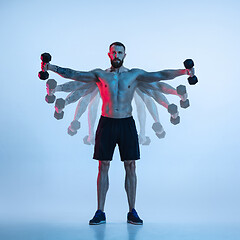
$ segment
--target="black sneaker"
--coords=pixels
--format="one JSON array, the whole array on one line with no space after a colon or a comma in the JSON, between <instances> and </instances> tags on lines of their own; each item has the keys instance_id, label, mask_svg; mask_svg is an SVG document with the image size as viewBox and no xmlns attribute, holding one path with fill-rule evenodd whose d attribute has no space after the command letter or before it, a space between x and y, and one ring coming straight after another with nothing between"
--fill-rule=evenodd
<instances>
[{"instance_id":1,"label":"black sneaker","mask_svg":"<svg viewBox=\"0 0 240 240\"><path fill-rule=\"evenodd\" d=\"M143 224L143 220L140 219L135 209L133 207L132 212L129 212L127 218L127 222L133 224L137 225L141 225Z\"/></svg>"},{"instance_id":2,"label":"black sneaker","mask_svg":"<svg viewBox=\"0 0 240 240\"><path fill-rule=\"evenodd\" d=\"M97 225L101 224L106 223L106 220L105 213L100 210L97 210L93 218L89 221L89 225Z\"/></svg>"}]
</instances>

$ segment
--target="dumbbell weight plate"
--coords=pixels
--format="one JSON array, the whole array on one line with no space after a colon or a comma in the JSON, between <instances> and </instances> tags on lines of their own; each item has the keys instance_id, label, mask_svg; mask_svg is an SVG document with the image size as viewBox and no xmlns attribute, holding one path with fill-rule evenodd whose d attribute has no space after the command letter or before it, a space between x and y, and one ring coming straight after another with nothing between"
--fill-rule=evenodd
<instances>
[{"instance_id":1,"label":"dumbbell weight plate","mask_svg":"<svg viewBox=\"0 0 240 240\"><path fill-rule=\"evenodd\" d=\"M178 111L177 110L177 106L175 104L171 104L169 105L168 106L168 112L172 115L176 114Z\"/></svg>"},{"instance_id":2,"label":"dumbbell weight plate","mask_svg":"<svg viewBox=\"0 0 240 240\"><path fill-rule=\"evenodd\" d=\"M180 106L183 108L187 108L191 105L190 104L188 99L185 101L180 100Z\"/></svg>"},{"instance_id":3,"label":"dumbbell weight plate","mask_svg":"<svg viewBox=\"0 0 240 240\"><path fill-rule=\"evenodd\" d=\"M88 145L92 145L86 140L88 139L88 135L86 135L83 139L84 144Z\"/></svg>"},{"instance_id":4,"label":"dumbbell weight plate","mask_svg":"<svg viewBox=\"0 0 240 240\"><path fill-rule=\"evenodd\" d=\"M62 113L57 113L55 110L54 115L54 117L58 120L62 119L64 115L64 111L60 112Z\"/></svg>"},{"instance_id":5,"label":"dumbbell weight plate","mask_svg":"<svg viewBox=\"0 0 240 240\"><path fill-rule=\"evenodd\" d=\"M178 94L180 95L184 95L186 92L186 86L182 85L179 85L176 89Z\"/></svg>"},{"instance_id":6,"label":"dumbbell weight plate","mask_svg":"<svg viewBox=\"0 0 240 240\"><path fill-rule=\"evenodd\" d=\"M71 129L76 130L80 129L81 124L80 123L78 120L73 120L71 123Z\"/></svg>"},{"instance_id":7,"label":"dumbbell weight plate","mask_svg":"<svg viewBox=\"0 0 240 240\"><path fill-rule=\"evenodd\" d=\"M195 85L198 81L197 77L195 76L191 77L190 78L189 76L188 81L190 85Z\"/></svg>"},{"instance_id":8,"label":"dumbbell weight plate","mask_svg":"<svg viewBox=\"0 0 240 240\"><path fill-rule=\"evenodd\" d=\"M54 103L55 99L56 99L56 96L54 95L51 96L47 95L45 97L45 101L50 104L50 103Z\"/></svg>"},{"instance_id":9,"label":"dumbbell weight plate","mask_svg":"<svg viewBox=\"0 0 240 240\"><path fill-rule=\"evenodd\" d=\"M193 60L191 59L187 59L184 61L184 65L186 69L190 69L193 68L194 64Z\"/></svg>"},{"instance_id":10,"label":"dumbbell weight plate","mask_svg":"<svg viewBox=\"0 0 240 240\"><path fill-rule=\"evenodd\" d=\"M63 98L59 98L56 100L55 107L58 109L63 109L65 106L65 100Z\"/></svg>"},{"instance_id":11,"label":"dumbbell weight plate","mask_svg":"<svg viewBox=\"0 0 240 240\"><path fill-rule=\"evenodd\" d=\"M172 118L171 116L170 121L170 122L175 125L179 124L180 122L180 117L179 116L176 118Z\"/></svg>"},{"instance_id":12,"label":"dumbbell weight plate","mask_svg":"<svg viewBox=\"0 0 240 240\"><path fill-rule=\"evenodd\" d=\"M165 138L166 134L166 132L164 130L161 134L157 133L155 133L158 138L160 139Z\"/></svg>"},{"instance_id":13,"label":"dumbbell weight plate","mask_svg":"<svg viewBox=\"0 0 240 240\"><path fill-rule=\"evenodd\" d=\"M54 79L50 79L46 82L46 86L50 89L51 89L51 90L56 88L57 84L57 83Z\"/></svg>"},{"instance_id":14,"label":"dumbbell weight plate","mask_svg":"<svg viewBox=\"0 0 240 240\"><path fill-rule=\"evenodd\" d=\"M49 63L51 60L51 55L48 53L45 53L41 54L40 60L41 58L42 62L47 63Z\"/></svg>"},{"instance_id":15,"label":"dumbbell weight plate","mask_svg":"<svg viewBox=\"0 0 240 240\"><path fill-rule=\"evenodd\" d=\"M68 127L68 133L70 136L74 136L77 132L78 131L73 131L69 128L71 127Z\"/></svg>"},{"instance_id":16,"label":"dumbbell weight plate","mask_svg":"<svg viewBox=\"0 0 240 240\"><path fill-rule=\"evenodd\" d=\"M49 73L47 72L40 71L38 74L38 76L41 80L45 80L48 79L49 75Z\"/></svg>"}]
</instances>

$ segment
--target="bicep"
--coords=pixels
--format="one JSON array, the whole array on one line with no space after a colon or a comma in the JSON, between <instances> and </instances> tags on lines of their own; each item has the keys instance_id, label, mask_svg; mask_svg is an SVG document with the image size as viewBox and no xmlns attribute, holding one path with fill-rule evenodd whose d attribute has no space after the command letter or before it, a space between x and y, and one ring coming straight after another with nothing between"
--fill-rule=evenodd
<instances>
[{"instance_id":1,"label":"bicep","mask_svg":"<svg viewBox=\"0 0 240 240\"><path fill-rule=\"evenodd\" d=\"M162 76L161 72L148 72L145 71L141 72L137 78L138 81L143 82L154 82L159 81L164 79L163 74Z\"/></svg>"},{"instance_id":2,"label":"bicep","mask_svg":"<svg viewBox=\"0 0 240 240\"><path fill-rule=\"evenodd\" d=\"M73 76L73 79L78 81L85 82L95 82L97 81L97 77L95 72L91 71L86 72L82 71L77 71L75 74L75 76Z\"/></svg>"}]
</instances>

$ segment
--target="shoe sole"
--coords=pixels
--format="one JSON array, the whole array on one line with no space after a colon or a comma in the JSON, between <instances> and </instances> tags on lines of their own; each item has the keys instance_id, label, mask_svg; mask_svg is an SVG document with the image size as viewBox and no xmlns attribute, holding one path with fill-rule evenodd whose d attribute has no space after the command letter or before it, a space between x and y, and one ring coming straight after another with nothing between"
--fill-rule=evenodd
<instances>
[{"instance_id":1,"label":"shoe sole","mask_svg":"<svg viewBox=\"0 0 240 240\"><path fill-rule=\"evenodd\" d=\"M98 223L89 223L89 225L98 225L106 223L106 221L101 221Z\"/></svg>"},{"instance_id":2,"label":"shoe sole","mask_svg":"<svg viewBox=\"0 0 240 240\"><path fill-rule=\"evenodd\" d=\"M143 223L139 223L130 221L128 220L127 222L131 224L138 225L143 225Z\"/></svg>"}]
</instances>

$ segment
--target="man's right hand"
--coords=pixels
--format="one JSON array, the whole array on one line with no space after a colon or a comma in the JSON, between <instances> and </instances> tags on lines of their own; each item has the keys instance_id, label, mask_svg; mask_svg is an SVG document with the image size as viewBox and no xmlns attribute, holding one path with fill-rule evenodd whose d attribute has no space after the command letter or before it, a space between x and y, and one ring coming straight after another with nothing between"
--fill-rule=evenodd
<instances>
[{"instance_id":1,"label":"man's right hand","mask_svg":"<svg viewBox=\"0 0 240 240\"><path fill-rule=\"evenodd\" d=\"M195 71L194 67L190 69L186 69L187 73L187 75L190 75L188 76L193 77L195 73Z\"/></svg>"},{"instance_id":2,"label":"man's right hand","mask_svg":"<svg viewBox=\"0 0 240 240\"><path fill-rule=\"evenodd\" d=\"M50 63L46 63L42 62L41 65L41 70L44 72L50 69L49 68Z\"/></svg>"}]
</instances>

